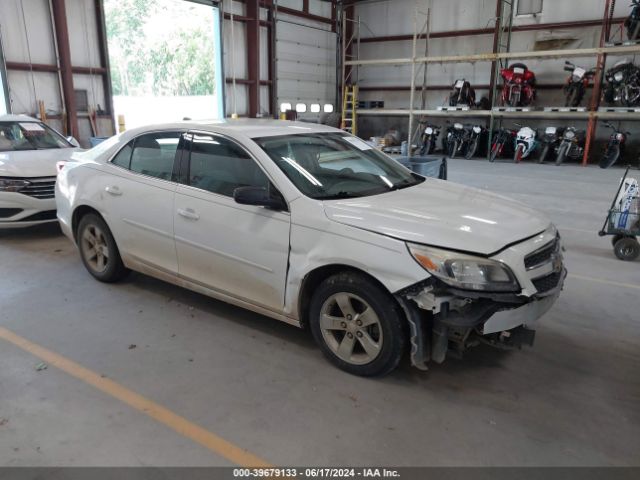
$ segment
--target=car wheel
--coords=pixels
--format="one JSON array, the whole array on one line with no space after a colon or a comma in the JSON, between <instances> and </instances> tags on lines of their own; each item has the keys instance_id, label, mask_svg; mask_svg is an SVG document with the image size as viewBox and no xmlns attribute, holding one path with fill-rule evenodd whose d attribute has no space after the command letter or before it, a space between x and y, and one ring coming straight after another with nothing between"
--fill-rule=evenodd
<instances>
[{"instance_id":1,"label":"car wheel","mask_svg":"<svg viewBox=\"0 0 640 480\"><path fill-rule=\"evenodd\" d=\"M352 374L363 376L379 376L387 374L396 368L400 361L404 352L406 341L404 318L399 307L389 293L365 276L357 273L341 273L328 278L316 289L310 304L310 325L313 335L326 357L339 368Z\"/></svg>"},{"instance_id":2,"label":"car wheel","mask_svg":"<svg viewBox=\"0 0 640 480\"><path fill-rule=\"evenodd\" d=\"M123 278L128 274L128 269L124 266L114 239L108 227L102 218L94 214L86 214L80 221L78 228L77 240L82 260L86 268L90 274L100 281L105 282L115 282Z\"/></svg>"}]
</instances>

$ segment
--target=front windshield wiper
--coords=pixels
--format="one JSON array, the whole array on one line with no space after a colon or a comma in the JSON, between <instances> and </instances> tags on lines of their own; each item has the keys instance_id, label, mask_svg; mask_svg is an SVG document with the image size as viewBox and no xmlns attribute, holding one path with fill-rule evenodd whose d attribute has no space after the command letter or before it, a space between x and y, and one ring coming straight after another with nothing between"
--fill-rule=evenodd
<instances>
[{"instance_id":1,"label":"front windshield wiper","mask_svg":"<svg viewBox=\"0 0 640 480\"><path fill-rule=\"evenodd\" d=\"M361 197L363 195L359 194L356 194L352 192L346 192L342 191L344 192L337 192L339 193L319 197L320 200L329 200L344 199Z\"/></svg>"},{"instance_id":2,"label":"front windshield wiper","mask_svg":"<svg viewBox=\"0 0 640 480\"><path fill-rule=\"evenodd\" d=\"M423 179L420 180L415 178L410 178L412 179L406 179L396 183L391 188L392 191L406 188L422 183Z\"/></svg>"}]
</instances>

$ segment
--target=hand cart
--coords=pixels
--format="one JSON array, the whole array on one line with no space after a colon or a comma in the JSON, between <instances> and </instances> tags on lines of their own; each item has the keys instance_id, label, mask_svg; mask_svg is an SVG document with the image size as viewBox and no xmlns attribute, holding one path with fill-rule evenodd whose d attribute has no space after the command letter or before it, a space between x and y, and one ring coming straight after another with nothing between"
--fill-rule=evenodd
<instances>
[{"instance_id":1,"label":"hand cart","mask_svg":"<svg viewBox=\"0 0 640 480\"><path fill-rule=\"evenodd\" d=\"M612 242L616 257L625 261L632 261L640 257L640 244L637 238L640 234L640 194L638 181L628 177L631 167L627 167L602 228L599 232L599 236L612 235Z\"/></svg>"}]
</instances>

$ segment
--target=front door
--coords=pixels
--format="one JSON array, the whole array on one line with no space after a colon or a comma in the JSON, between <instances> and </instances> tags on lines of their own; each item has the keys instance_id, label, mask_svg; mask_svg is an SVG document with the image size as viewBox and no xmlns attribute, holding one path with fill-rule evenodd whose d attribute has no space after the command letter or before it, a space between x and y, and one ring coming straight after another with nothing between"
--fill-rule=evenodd
<instances>
[{"instance_id":1,"label":"front door","mask_svg":"<svg viewBox=\"0 0 640 480\"><path fill-rule=\"evenodd\" d=\"M245 186L270 187L270 180L255 160L240 145L225 137L209 134L193 133L182 159L189 162L181 167L182 179L176 190L174 221L176 247L180 275L191 281L280 313L283 308L289 248L290 216L288 212L276 211L257 206L241 205L233 201L234 188Z\"/></svg>"}]
</instances>

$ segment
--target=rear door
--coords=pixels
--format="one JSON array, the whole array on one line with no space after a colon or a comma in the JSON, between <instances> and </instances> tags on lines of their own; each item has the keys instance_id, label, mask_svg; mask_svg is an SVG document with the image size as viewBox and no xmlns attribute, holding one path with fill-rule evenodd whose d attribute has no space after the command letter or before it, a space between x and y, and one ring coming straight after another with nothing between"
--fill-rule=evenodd
<instances>
[{"instance_id":1,"label":"rear door","mask_svg":"<svg viewBox=\"0 0 640 480\"><path fill-rule=\"evenodd\" d=\"M105 211L108 216L107 220L113 232L122 255L164 271L176 274L178 269L174 238L173 225L174 198L176 187L174 169L181 151L178 146L184 132L176 131L145 133L135 138L119 151L109 164L109 175L104 177L102 187Z\"/></svg>"},{"instance_id":2,"label":"rear door","mask_svg":"<svg viewBox=\"0 0 640 480\"><path fill-rule=\"evenodd\" d=\"M176 246L180 276L207 287L280 313L283 307L289 248L290 216L288 212L270 210L262 207L237 204L233 198L233 189L243 186L269 187L271 181L255 160L239 144L223 136L194 132L188 141L181 168L181 181L176 190L174 220Z\"/></svg>"}]
</instances>

